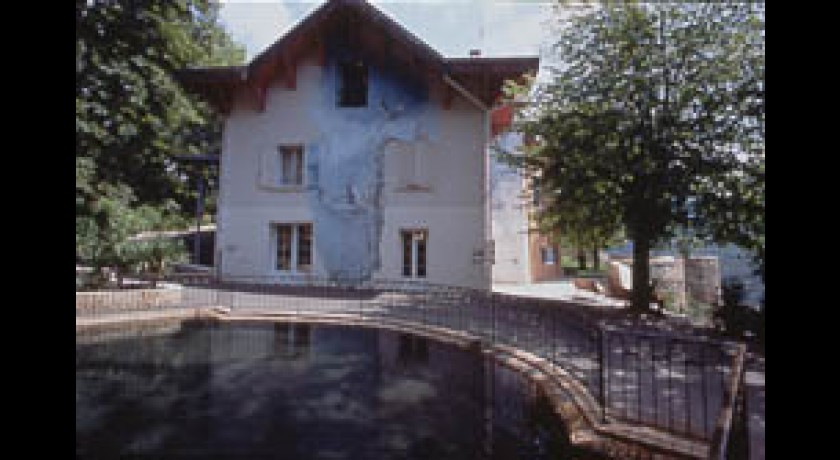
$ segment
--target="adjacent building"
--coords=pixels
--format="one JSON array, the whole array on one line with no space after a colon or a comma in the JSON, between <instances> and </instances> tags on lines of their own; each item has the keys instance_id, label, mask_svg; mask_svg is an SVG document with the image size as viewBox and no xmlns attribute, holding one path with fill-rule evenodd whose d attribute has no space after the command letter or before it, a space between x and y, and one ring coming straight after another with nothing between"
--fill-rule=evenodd
<instances>
[{"instance_id":1,"label":"adjacent building","mask_svg":"<svg viewBox=\"0 0 840 460\"><path fill-rule=\"evenodd\" d=\"M492 115L492 129L495 147L490 150L489 155L491 167L491 197L492 233L495 251L492 278L495 284L526 284L560 279L564 275L561 267L560 252L557 235L549 235L537 230L535 222L535 214L539 206L540 198L538 191L531 186L531 181L522 172L500 160L497 151L516 152L524 141L522 133L510 130L514 113L513 107L509 104L496 108Z\"/></svg>"}]
</instances>

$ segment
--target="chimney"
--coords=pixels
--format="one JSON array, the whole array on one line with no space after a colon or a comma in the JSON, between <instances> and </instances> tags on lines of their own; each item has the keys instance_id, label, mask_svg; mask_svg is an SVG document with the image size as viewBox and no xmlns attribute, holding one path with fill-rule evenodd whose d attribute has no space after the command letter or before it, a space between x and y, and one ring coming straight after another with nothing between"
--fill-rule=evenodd
<instances>
[{"instance_id":1,"label":"chimney","mask_svg":"<svg viewBox=\"0 0 840 460\"><path fill-rule=\"evenodd\" d=\"M469 52L469 56L472 57L478 57L481 55L481 51L478 49L471 49Z\"/></svg>"}]
</instances>

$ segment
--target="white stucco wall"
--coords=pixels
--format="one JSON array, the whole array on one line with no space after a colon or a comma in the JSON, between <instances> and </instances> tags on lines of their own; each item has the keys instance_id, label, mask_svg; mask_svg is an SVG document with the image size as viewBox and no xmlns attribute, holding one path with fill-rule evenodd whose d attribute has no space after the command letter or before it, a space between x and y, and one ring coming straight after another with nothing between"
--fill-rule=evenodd
<instances>
[{"instance_id":1,"label":"white stucco wall","mask_svg":"<svg viewBox=\"0 0 840 460\"><path fill-rule=\"evenodd\" d=\"M313 222L313 274L320 276L360 273L367 278L402 279L402 250L400 229L428 228L427 263L427 282L486 288L490 284L489 266L473 263L473 250L483 248L486 238L483 194L484 114L465 99L456 97L449 110L442 110L440 94L405 95L399 80L371 75L367 109L336 108L335 70L330 63L323 69L313 59L299 63L296 89L286 89L279 80L269 87L264 111L259 113L247 95L239 94L225 126L221 167L217 245L219 272L224 279L247 277L264 279L279 276L273 269L270 223ZM260 186L260 164L262 156L283 144L304 144L307 184L299 191L280 191ZM419 190L406 190L406 183L420 185ZM348 184L352 189L352 203L347 196Z\"/></svg>"},{"instance_id":2,"label":"white stucco wall","mask_svg":"<svg viewBox=\"0 0 840 460\"><path fill-rule=\"evenodd\" d=\"M515 169L497 160L495 152L488 152L490 158L491 178L490 188L491 192L492 238L495 243L495 260L492 270L492 283L506 283L519 284L528 283L530 279L529 268L530 270L528 243L528 217L523 197L523 177ZM507 151L513 151L521 142L521 134L506 132L498 135L497 141L500 147Z\"/></svg>"}]
</instances>

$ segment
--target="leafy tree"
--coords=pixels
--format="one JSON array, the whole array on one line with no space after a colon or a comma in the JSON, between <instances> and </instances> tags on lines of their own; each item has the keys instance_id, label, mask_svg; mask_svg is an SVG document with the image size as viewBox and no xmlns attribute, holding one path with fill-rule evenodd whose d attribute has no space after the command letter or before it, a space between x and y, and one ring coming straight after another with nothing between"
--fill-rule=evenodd
<instances>
[{"instance_id":1,"label":"leafy tree","mask_svg":"<svg viewBox=\"0 0 840 460\"><path fill-rule=\"evenodd\" d=\"M565 246L577 248L579 269L586 270L586 251L591 251L594 270L600 270L600 260L599 251L616 242L621 232L621 226L616 214L607 209L603 209L598 202L587 202L582 196L580 200L561 200L554 196L545 198L537 214L537 224L542 231L559 235L560 242Z\"/></svg>"},{"instance_id":2,"label":"leafy tree","mask_svg":"<svg viewBox=\"0 0 840 460\"><path fill-rule=\"evenodd\" d=\"M145 206L157 208L159 212L192 214L195 204L195 187L187 178L199 173L207 175L212 173L190 170L197 166L175 163L173 154L218 152L221 138L221 120L206 104L182 89L173 77L176 71L189 66L239 64L244 60L244 50L233 43L218 23L218 3L205 0L152 0L140 2L125 0L76 0L76 196L77 260L96 265L128 263L127 232L155 224L136 225L126 221L127 216L141 219L149 213L135 208ZM174 210L163 207L171 200L178 204ZM209 176L204 179L213 184L216 177Z\"/></svg>"},{"instance_id":3,"label":"leafy tree","mask_svg":"<svg viewBox=\"0 0 840 460\"><path fill-rule=\"evenodd\" d=\"M187 225L186 220L177 213L177 205L172 200L163 206L140 205L134 206L136 200L126 186L113 187L107 186L93 204L94 217L76 217L76 238L77 256L91 264L94 269L94 285L103 285L108 282L106 268L113 268L120 286L124 275L143 271L160 275L168 263L186 259L186 250L181 243L172 240L157 238L136 238L143 232L153 232L173 228L182 228Z\"/></svg>"},{"instance_id":4,"label":"leafy tree","mask_svg":"<svg viewBox=\"0 0 840 460\"><path fill-rule=\"evenodd\" d=\"M168 228L177 227L183 228L188 224L177 214L165 212L158 208L149 206L140 206L135 211L135 218L142 226L143 232L151 232L151 234L136 234L124 243L130 254L127 268L137 273L143 273L151 275L154 282L167 271L169 265L176 262L185 262L189 258L183 241L175 238L163 236L156 233Z\"/></svg>"},{"instance_id":5,"label":"leafy tree","mask_svg":"<svg viewBox=\"0 0 840 460\"><path fill-rule=\"evenodd\" d=\"M592 250L593 269L600 270L599 251L618 241L623 232L616 212L608 207L608 202L598 200L594 195L579 194L573 199L559 199L550 181L546 181L540 170L535 174L530 175L530 179L535 206L536 229L544 234L559 235L554 242L566 247L572 247L577 250L578 268L585 271L587 267L586 250ZM526 74L521 79L505 81L504 92L508 100L515 107L521 107L534 85L535 76ZM496 142L490 146L496 153L501 161L517 164L520 159L515 152L507 151L500 143ZM529 137L521 148L534 149L533 137ZM550 193L542 193L543 188Z\"/></svg>"},{"instance_id":6,"label":"leafy tree","mask_svg":"<svg viewBox=\"0 0 840 460\"><path fill-rule=\"evenodd\" d=\"M747 3L673 3L606 2L585 6L560 19L562 34L555 46L560 61L549 82L538 87L532 104L521 111L514 126L535 141L509 160L541 177L541 187L567 208L584 209L596 205L599 211L617 219L633 241L633 308L647 311L651 298L649 251L654 244L667 238L692 221L695 228L720 240L741 240L763 249L763 168L764 162L763 5Z\"/></svg>"}]
</instances>

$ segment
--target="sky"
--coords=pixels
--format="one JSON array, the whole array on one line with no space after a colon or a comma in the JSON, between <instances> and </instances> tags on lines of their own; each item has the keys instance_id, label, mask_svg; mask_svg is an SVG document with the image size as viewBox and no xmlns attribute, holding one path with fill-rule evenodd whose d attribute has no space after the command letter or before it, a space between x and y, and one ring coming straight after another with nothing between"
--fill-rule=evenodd
<instances>
[{"instance_id":1,"label":"sky","mask_svg":"<svg viewBox=\"0 0 840 460\"><path fill-rule=\"evenodd\" d=\"M540 55L549 45L549 22L551 18L551 10L549 1L509 0L367 0L446 57L468 57L470 49L480 49L482 55L490 57ZM325 1L275 0L222 0L220 14L221 20L234 40L246 47L246 57L249 61L289 30L302 19L321 5Z\"/></svg>"}]
</instances>

